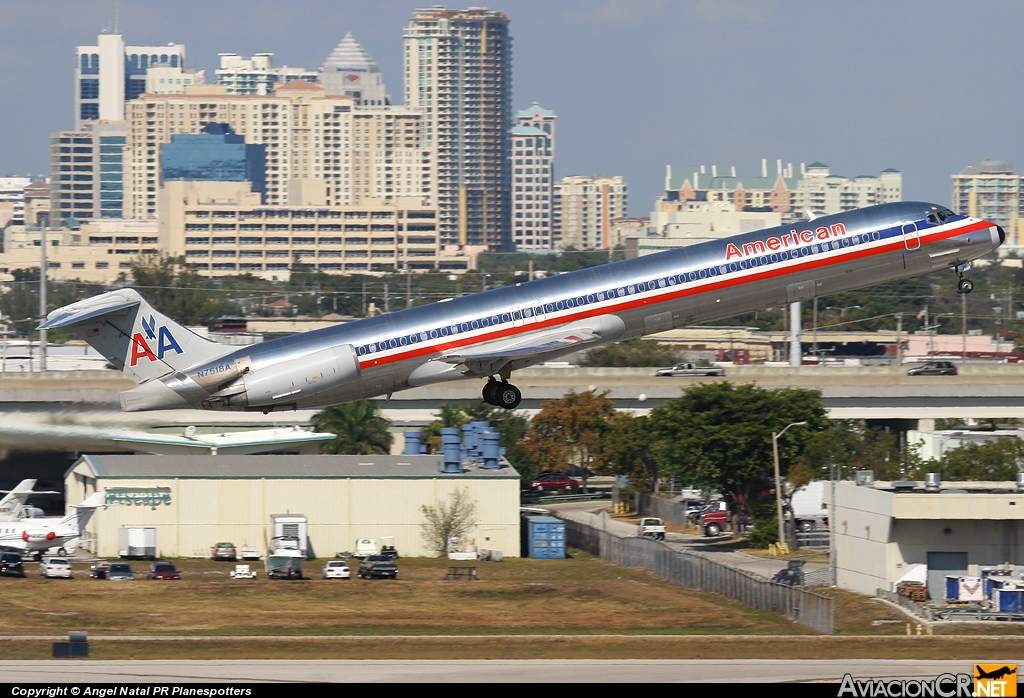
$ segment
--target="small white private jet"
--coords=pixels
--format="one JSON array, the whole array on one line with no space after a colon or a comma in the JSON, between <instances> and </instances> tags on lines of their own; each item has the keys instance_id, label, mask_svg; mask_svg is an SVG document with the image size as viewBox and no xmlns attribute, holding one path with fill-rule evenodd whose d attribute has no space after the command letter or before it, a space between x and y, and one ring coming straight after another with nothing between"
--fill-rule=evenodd
<instances>
[{"instance_id":1,"label":"small white private jet","mask_svg":"<svg viewBox=\"0 0 1024 698\"><path fill-rule=\"evenodd\" d=\"M58 547L58 555L66 555L67 551L64 546L69 542L80 537L96 509L104 505L104 492L95 492L79 505L72 505L75 511L59 519L23 519L16 521L0 522L0 550L17 552L26 555L33 554L38 557L51 548Z\"/></svg>"}]
</instances>

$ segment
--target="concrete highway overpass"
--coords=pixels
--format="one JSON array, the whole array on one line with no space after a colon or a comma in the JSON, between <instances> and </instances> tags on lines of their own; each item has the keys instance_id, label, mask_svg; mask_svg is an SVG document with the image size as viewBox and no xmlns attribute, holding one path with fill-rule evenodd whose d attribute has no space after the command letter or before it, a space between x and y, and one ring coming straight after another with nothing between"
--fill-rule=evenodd
<instances>
[{"instance_id":1,"label":"concrete highway overpass","mask_svg":"<svg viewBox=\"0 0 1024 698\"><path fill-rule=\"evenodd\" d=\"M753 383L766 388L795 387L821 390L830 417L840 419L915 420L943 418L1024 418L1024 364L970 364L960 367L960 375L953 377L907 377L905 367L784 367L742 366L728 367L725 378L655 378L653 368L536 368L515 372L513 379L525 395L521 408L529 415L539 410L543 401L562 397L567 391L605 390L619 409L643 413L681 394L681 389L699 382L728 380L737 383ZM312 411L263 413L186 410L121 414L117 394L134 386L130 380L113 371L96 371L0 374L0 408L6 416L0 423L0 446L11 447L17 430L30 425L47 425L56 432L61 425L114 424L128 428L175 429L190 425L228 428L284 426L308 423ZM439 404L466 402L478 399L483 379L439 384L395 393L389 401L381 400L385 415L398 425L421 425L430 421Z\"/></svg>"}]
</instances>

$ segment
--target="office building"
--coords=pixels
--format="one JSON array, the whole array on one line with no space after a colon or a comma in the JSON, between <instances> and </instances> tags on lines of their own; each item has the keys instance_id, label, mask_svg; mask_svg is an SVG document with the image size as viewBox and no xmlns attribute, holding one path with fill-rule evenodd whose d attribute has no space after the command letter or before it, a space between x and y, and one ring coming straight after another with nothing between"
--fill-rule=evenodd
<instances>
[{"instance_id":1,"label":"office building","mask_svg":"<svg viewBox=\"0 0 1024 698\"><path fill-rule=\"evenodd\" d=\"M807 166L801 165L801 176L793 193L793 217L804 218L807 211L826 214L832 214L873 205L902 201L902 176L899 171L891 168L884 170L878 176L862 175L849 179L830 173L830 168L822 163L816 162Z\"/></svg>"},{"instance_id":2,"label":"office building","mask_svg":"<svg viewBox=\"0 0 1024 698\"><path fill-rule=\"evenodd\" d=\"M183 69L185 65L185 46L173 43L163 46L125 46L121 34L100 34L96 46L76 46L75 67L75 130L80 131L87 122L96 120L111 121L123 121L125 102L136 98L146 90L146 75L150 67L163 66L174 69Z\"/></svg>"},{"instance_id":3,"label":"office building","mask_svg":"<svg viewBox=\"0 0 1024 698\"><path fill-rule=\"evenodd\" d=\"M31 183L31 177L0 177L0 229L12 220L23 221L25 217L25 190Z\"/></svg>"},{"instance_id":4,"label":"office building","mask_svg":"<svg viewBox=\"0 0 1024 698\"><path fill-rule=\"evenodd\" d=\"M438 205L443 242L487 246L494 249L508 249L512 246L510 223L510 142L508 130L512 125L512 57L507 15L478 8L461 10L436 7L415 11L404 33L405 103L423 113L422 143L425 148L437 149Z\"/></svg>"},{"instance_id":5,"label":"office building","mask_svg":"<svg viewBox=\"0 0 1024 698\"><path fill-rule=\"evenodd\" d=\"M610 249L612 236L612 220L625 217L627 208L627 186L620 176L610 177L576 176L565 177L554 186L555 205L559 208L560 229L556 232L562 247L579 250Z\"/></svg>"},{"instance_id":6,"label":"office building","mask_svg":"<svg viewBox=\"0 0 1024 698\"><path fill-rule=\"evenodd\" d=\"M384 106L390 104L381 72L378 66L349 31L321 67L321 81L327 95L343 95L355 98L357 104L367 106Z\"/></svg>"},{"instance_id":7,"label":"office building","mask_svg":"<svg viewBox=\"0 0 1024 698\"><path fill-rule=\"evenodd\" d=\"M151 94L183 94L186 86L205 84L205 71L197 71L193 69L185 69L163 65L148 68L146 75L145 92Z\"/></svg>"},{"instance_id":8,"label":"office building","mask_svg":"<svg viewBox=\"0 0 1024 698\"><path fill-rule=\"evenodd\" d=\"M512 143L512 175L513 183L511 228L513 243L517 250L530 249L553 249L554 245L552 209L553 201L555 132L555 113L534 102L530 108L518 112L515 125L510 131Z\"/></svg>"},{"instance_id":9,"label":"office building","mask_svg":"<svg viewBox=\"0 0 1024 698\"><path fill-rule=\"evenodd\" d=\"M278 206L261 205L260 198L246 182L168 181L161 187L159 224L160 248L165 254L182 257L203 276L266 275L298 269L338 274L393 270L463 272L469 267L466 256L441 256L435 208L425 205L421 197L382 199L365 198L358 204L346 206L326 206L319 197L324 186L320 180L300 180L294 183L320 186L292 186L288 205Z\"/></svg>"},{"instance_id":10,"label":"office building","mask_svg":"<svg viewBox=\"0 0 1024 698\"><path fill-rule=\"evenodd\" d=\"M1014 174L1012 161L994 161L985 159L975 166L969 166L960 173L952 176L953 184L951 209L959 214L989 220L1003 227L1007 235L1006 243L1000 248L1001 255L1010 252L1017 253L1024 242L1021 235L1022 217L1024 213L1024 185L1022 176Z\"/></svg>"},{"instance_id":11,"label":"office building","mask_svg":"<svg viewBox=\"0 0 1024 698\"><path fill-rule=\"evenodd\" d=\"M46 226L48 278L57 281L79 280L84 282L110 284L115 282L121 274L130 274L133 260L142 255L160 254L157 221L136 221L128 219L99 218L85 223L73 218L64 218ZM41 263L40 246L43 235L42 225L9 225L4 231L4 248L0 256L0 273L9 273L18 269L38 269Z\"/></svg>"},{"instance_id":12,"label":"office building","mask_svg":"<svg viewBox=\"0 0 1024 698\"><path fill-rule=\"evenodd\" d=\"M84 219L101 218L123 218L125 209L124 172L125 125L123 121L109 122L103 120L87 122L80 131L51 133L50 138L50 208L52 217Z\"/></svg>"},{"instance_id":13,"label":"office building","mask_svg":"<svg viewBox=\"0 0 1024 698\"><path fill-rule=\"evenodd\" d=\"M146 95L132 102L128 111L128 148L130 152L130 209L132 218L156 217L159 184L158 150L176 134L199 134L208 123L227 124L248 143L266 146L266 204L286 205L291 180L313 180L323 183L324 204L335 206L356 205L366 198L420 197L431 203L435 201L433 149L421 147L419 111L404 106L358 106L354 97L326 95L321 84L296 81L280 86L273 95L229 95L224 85L189 86L183 95Z\"/></svg>"},{"instance_id":14,"label":"office building","mask_svg":"<svg viewBox=\"0 0 1024 698\"><path fill-rule=\"evenodd\" d=\"M659 197L649 219L623 219L624 221L635 220L646 220L648 224L642 227L636 224L634 231L625 237L626 257L631 258L715 240L779 225L782 221L782 214L771 210L737 210L730 201L678 201L668 202ZM613 220L613 230L617 222Z\"/></svg>"},{"instance_id":15,"label":"office building","mask_svg":"<svg viewBox=\"0 0 1024 698\"><path fill-rule=\"evenodd\" d=\"M29 226L48 225L49 221L50 201L50 186L47 180L38 180L32 182L24 188L24 223Z\"/></svg>"},{"instance_id":16,"label":"office building","mask_svg":"<svg viewBox=\"0 0 1024 698\"><path fill-rule=\"evenodd\" d=\"M818 162L807 165L801 163L798 170L790 163L784 166L781 160L770 161L763 159L759 176L739 177L735 166L702 165L693 167L668 166L666 170L665 194L656 205L670 211L676 203L682 211L688 202L729 203L738 211L774 211L787 220L805 217L807 209L817 213L831 214L866 206L902 200L902 174L894 169L888 169L875 176L864 175L849 179L831 174L828 165Z\"/></svg>"},{"instance_id":17,"label":"office building","mask_svg":"<svg viewBox=\"0 0 1024 698\"><path fill-rule=\"evenodd\" d=\"M205 125L201 134L173 134L171 143L163 145L160 150L161 181L165 183L173 180L250 182L253 192L259 193L262 201L266 194L266 144L246 144L243 137L235 133L228 124L210 124Z\"/></svg>"},{"instance_id":18,"label":"office building","mask_svg":"<svg viewBox=\"0 0 1024 698\"><path fill-rule=\"evenodd\" d=\"M273 53L259 53L247 58L234 53L220 53L220 67L215 70L216 83L225 86L229 95L273 95L276 83L289 83L294 81L315 82L319 79L318 73L300 68L291 68L287 66L273 67Z\"/></svg>"}]
</instances>

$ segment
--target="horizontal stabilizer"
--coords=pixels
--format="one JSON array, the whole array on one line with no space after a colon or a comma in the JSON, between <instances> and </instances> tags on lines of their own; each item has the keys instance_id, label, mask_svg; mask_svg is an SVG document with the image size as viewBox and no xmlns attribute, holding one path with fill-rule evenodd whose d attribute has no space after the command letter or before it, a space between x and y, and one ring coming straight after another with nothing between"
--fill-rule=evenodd
<instances>
[{"instance_id":1,"label":"horizontal stabilizer","mask_svg":"<svg viewBox=\"0 0 1024 698\"><path fill-rule=\"evenodd\" d=\"M50 314L45 322L36 329L45 330L66 327L97 318L105 315L123 312L140 304L140 299L125 298L115 294L104 294L96 299L96 303L83 302L72 304Z\"/></svg>"}]
</instances>

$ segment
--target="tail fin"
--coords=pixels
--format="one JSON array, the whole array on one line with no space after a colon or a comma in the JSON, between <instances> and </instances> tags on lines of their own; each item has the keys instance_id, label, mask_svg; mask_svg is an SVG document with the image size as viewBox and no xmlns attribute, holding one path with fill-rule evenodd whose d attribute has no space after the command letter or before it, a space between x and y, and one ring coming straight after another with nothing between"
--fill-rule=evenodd
<instances>
[{"instance_id":1,"label":"tail fin","mask_svg":"<svg viewBox=\"0 0 1024 698\"><path fill-rule=\"evenodd\" d=\"M0 517L18 518L24 505L32 491L36 483L36 479L24 479L0 500Z\"/></svg>"},{"instance_id":2,"label":"tail fin","mask_svg":"<svg viewBox=\"0 0 1024 698\"><path fill-rule=\"evenodd\" d=\"M85 341L136 382L141 383L176 372L180 372L230 353L236 348L205 339L184 328L151 307L135 289L125 288L71 304L51 312L39 329L68 328Z\"/></svg>"},{"instance_id":3,"label":"tail fin","mask_svg":"<svg viewBox=\"0 0 1024 698\"><path fill-rule=\"evenodd\" d=\"M57 524L57 527L73 527L81 534L92 517L96 509L104 505L105 494L101 491L96 491L81 503L77 505L72 505L75 510L61 519Z\"/></svg>"}]
</instances>

